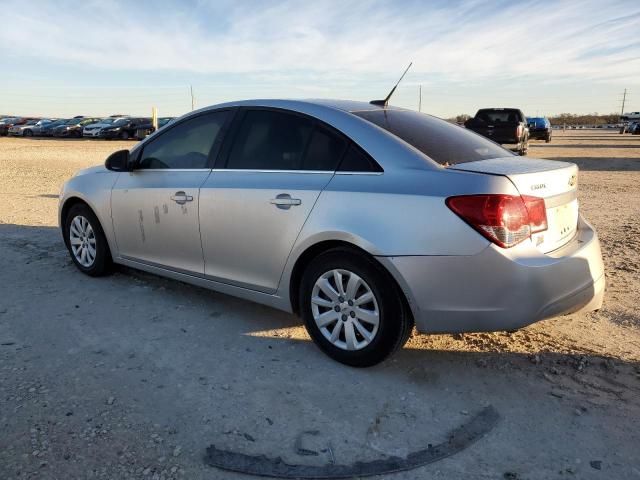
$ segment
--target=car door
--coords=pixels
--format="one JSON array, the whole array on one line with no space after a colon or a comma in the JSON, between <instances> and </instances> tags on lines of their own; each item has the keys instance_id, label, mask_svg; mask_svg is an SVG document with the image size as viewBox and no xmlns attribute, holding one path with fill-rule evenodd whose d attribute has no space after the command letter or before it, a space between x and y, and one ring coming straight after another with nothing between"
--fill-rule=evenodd
<instances>
[{"instance_id":1,"label":"car door","mask_svg":"<svg viewBox=\"0 0 640 480\"><path fill-rule=\"evenodd\" d=\"M346 140L336 132L308 117L281 110L269 109L242 109L234 121L234 133L225 145L216 167L201 188L200 220L206 276L214 280L269 293L275 292L289 254L302 227L322 190L331 179L346 147Z\"/></svg>"},{"instance_id":2,"label":"car door","mask_svg":"<svg viewBox=\"0 0 640 480\"><path fill-rule=\"evenodd\" d=\"M204 266L199 226L199 190L211 171L211 161L219 146L225 123L231 113L227 110L206 113L180 121L143 146L132 172L120 174L112 190L112 218L119 253L122 257L187 273L204 274Z\"/></svg>"}]
</instances>

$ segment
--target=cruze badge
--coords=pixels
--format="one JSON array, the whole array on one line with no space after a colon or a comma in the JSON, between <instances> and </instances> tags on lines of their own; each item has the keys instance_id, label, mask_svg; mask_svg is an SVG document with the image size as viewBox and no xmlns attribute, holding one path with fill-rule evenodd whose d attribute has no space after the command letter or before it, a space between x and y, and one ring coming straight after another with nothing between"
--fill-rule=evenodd
<instances>
[{"instance_id":1,"label":"cruze badge","mask_svg":"<svg viewBox=\"0 0 640 480\"><path fill-rule=\"evenodd\" d=\"M544 189L546 188L546 184L540 183L542 184L535 184L530 186L531 190L539 190Z\"/></svg>"}]
</instances>

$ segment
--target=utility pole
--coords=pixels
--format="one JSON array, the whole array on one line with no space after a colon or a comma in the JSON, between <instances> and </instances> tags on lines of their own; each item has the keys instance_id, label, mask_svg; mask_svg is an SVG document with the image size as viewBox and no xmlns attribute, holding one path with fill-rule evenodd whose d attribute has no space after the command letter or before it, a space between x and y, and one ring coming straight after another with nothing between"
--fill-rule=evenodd
<instances>
[{"instance_id":1,"label":"utility pole","mask_svg":"<svg viewBox=\"0 0 640 480\"><path fill-rule=\"evenodd\" d=\"M193 88L191 84L190 86L191 104L191 110L193 111L195 108L195 104L193 92Z\"/></svg>"},{"instance_id":2,"label":"utility pole","mask_svg":"<svg viewBox=\"0 0 640 480\"><path fill-rule=\"evenodd\" d=\"M626 99L627 89L625 88L623 95L621 111L621 118L624 114L624 108Z\"/></svg>"},{"instance_id":3,"label":"utility pole","mask_svg":"<svg viewBox=\"0 0 640 480\"><path fill-rule=\"evenodd\" d=\"M420 83L419 88L419 112L421 112L422 98L422 86Z\"/></svg>"}]
</instances>

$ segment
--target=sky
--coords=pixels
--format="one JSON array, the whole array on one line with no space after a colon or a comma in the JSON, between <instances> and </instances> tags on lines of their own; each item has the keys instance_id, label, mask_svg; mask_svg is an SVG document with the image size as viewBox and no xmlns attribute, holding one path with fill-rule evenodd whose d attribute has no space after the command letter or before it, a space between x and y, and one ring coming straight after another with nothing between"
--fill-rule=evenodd
<instances>
[{"instance_id":1,"label":"sky","mask_svg":"<svg viewBox=\"0 0 640 480\"><path fill-rule=\"evenodd\" d=\"M251 98L336 98L368 101L385 97L410 61L414 64L391 100L391 104L418 110L420 103L422 111L445 118L490 106L519 107L529 116L563 113L620 112L623 90L628 89L625 111L640 111L640 4L637 0L559 1L403 1L289 1L218 0L48 1L29 0L28 8L0 9L0 114L58 116L127 114L148 116L155 105L161 116L178 116L191 110L191 85L196 108L227 101Z\"/></svg>"}]
</instances>

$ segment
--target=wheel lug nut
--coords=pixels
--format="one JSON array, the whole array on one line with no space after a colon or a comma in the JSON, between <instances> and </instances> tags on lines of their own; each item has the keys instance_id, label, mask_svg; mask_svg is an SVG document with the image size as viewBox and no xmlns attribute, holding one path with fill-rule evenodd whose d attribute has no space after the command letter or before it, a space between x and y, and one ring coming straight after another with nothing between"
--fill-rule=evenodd
<instances>
[{"instance_id":1,"label":"wheel lug nut","mask_svg":"<svg viewBox=\"0 0 640 480\"><path fill-rule=\"evenodd\" d=\"M340 310L340 306L336 305L334 308L334 309L336 312L340 312L341 308Z\"/></svg>"},{"instance_id":2,"label":"wheel lug nut","mask_svg":"<svg viewBox=\"0 0 640 480\"><path fill-rule=\"evenodd\" d=\"M355 318L356 315L355 312L351 311L350 314L351 317L354 318Z\"/></svg>"},{"instance_id":3,"label":"wheel lug nut","mask_svg":"<svg viewBox=\"0 0 640 480\"><path fill-rule=\"evenodd\" d=\"M348 315L343 314L342 316L342 320L345 321L346 321L348 317L346 316Z\"/></svg>"},{"instance_id":4,"label":"wheel lug nut","mask_svg":"<svg viewBox=\"0 0 640 480\"><path fill-rule=\"evenodd\" d=\"M354 304L355 303L351 300L349 300L348 303L349 306L353 306Z\"/></svg>"},{"instance_id":5,"label":"wheel lug nut","mask_svg":"<svg viewBox=\"0 0 640 480\"><path fill-rule=\"evenodd\" d=\"M340 295L338 299L340 303L344 302L344 298L341 296Z\"/></svg>"}]
</instances>

